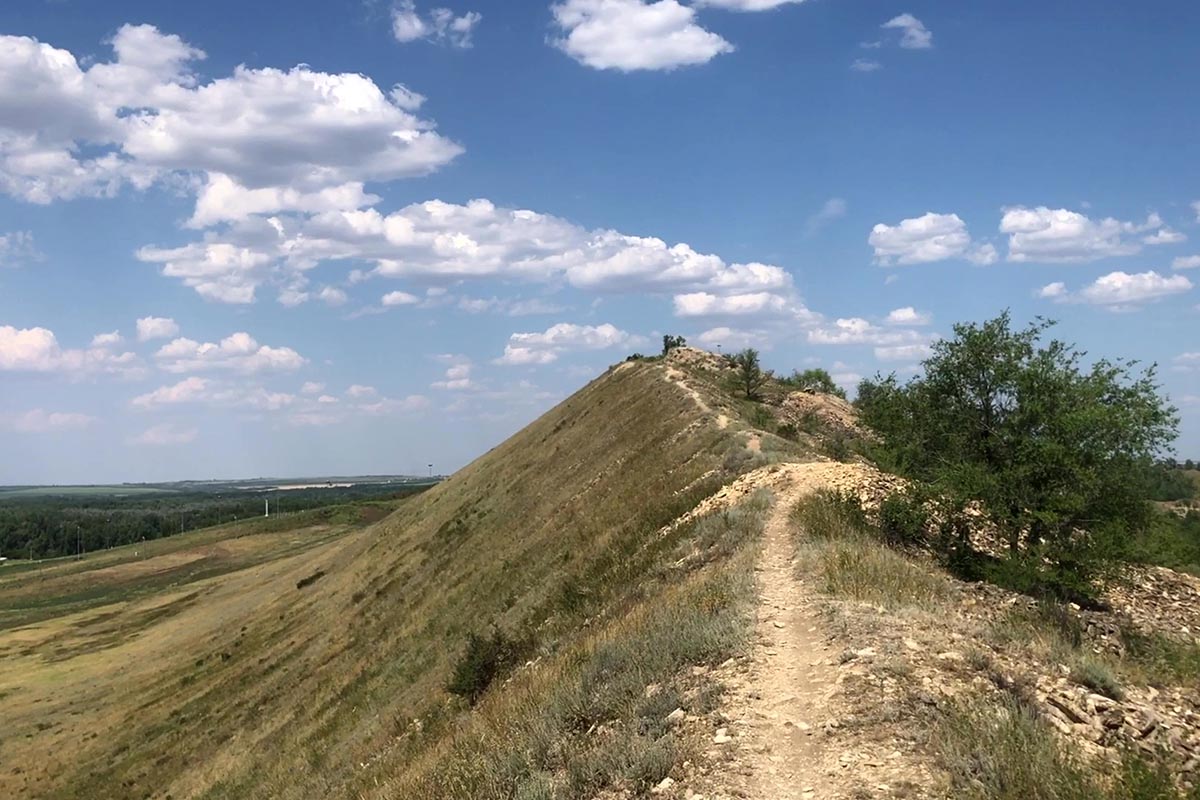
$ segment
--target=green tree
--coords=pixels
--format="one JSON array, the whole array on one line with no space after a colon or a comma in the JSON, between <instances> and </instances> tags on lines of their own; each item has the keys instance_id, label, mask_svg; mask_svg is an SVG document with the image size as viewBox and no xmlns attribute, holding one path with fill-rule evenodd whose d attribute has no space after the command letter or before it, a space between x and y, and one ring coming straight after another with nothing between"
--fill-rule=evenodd
<instances>
[{"instance_id":1,"label":"green tree","mask_svg":"<svg viewBox=\"0 0 1200 800\"><path fill-rule=\"evenodd\" d=\"M758 351L752 348L748 348L733 355L731 361L736 369L735 381L738 390L742 392L747 399L755 400L759 398L761 390L771 375L761 369Z\"/></svg>"},{"instance_id":2,"label":"green tree","mask_svg":"<svg viewBox=\"0 0 1200 800\"><path fill-rule=\"evenodd\" d=\"M953 338L937 342L924 365L924 375L901 385L894 375L863 381L857 402L863 421L881 436L880 459L893 469L926 482L954 509L978 500L1008 544L1007 572L1035 585L1068 594L1093 592L1095 581L1110 565L1131 533L1144 525L1148 512L1146 479L1157 457L1177 435L1177 414L1159 395L1154 366L1137 372L1134 362L1097 361L1085 368L1084 353L1058 340L1041 341L1054 323L1040 319L1022 330L1013 330L1008 312L981 324L956 324ZM965 526L958 520L946 547L957 558L969 553Z\"/></svg>"},{"instance_id":3,"label":"green tree","mask_svg":"<svg viewBox=\"0 0 1200 800\"><path fill-rule=\"evenodd\" d=\"M829 372L822 368L812 368L803 371L795 370L789 378L783 379L784 383L801 391L825 393L846 399L846 392L834 382Z\"/></svg>"},{"instance_id":4,"label":"green tree","mask_svg":"<svg viewBox=\"0 0 1200 800\"><path fill-rule=\"evenodd\" d=\"M667 334L663 336L663 342L662 355L665 356L673 349L686 346L686 337Z\"/></svg>"}]
</instances>

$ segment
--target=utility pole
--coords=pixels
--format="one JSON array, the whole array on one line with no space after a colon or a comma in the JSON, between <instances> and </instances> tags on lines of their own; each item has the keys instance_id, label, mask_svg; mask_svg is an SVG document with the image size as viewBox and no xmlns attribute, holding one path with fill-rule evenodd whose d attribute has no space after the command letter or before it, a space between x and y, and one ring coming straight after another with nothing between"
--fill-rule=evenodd
<instances>
[{"instance_id":1,"label":"utility pole","mask_svg":"<svg viewBox=\"0 0 1200 800\"><path fill-rule=\"evenodd\" d=\"M429 464L428 466L429 472L429 477L431 478L432 476L432 472L433 464Z\"/></svg>"}]
</instances>

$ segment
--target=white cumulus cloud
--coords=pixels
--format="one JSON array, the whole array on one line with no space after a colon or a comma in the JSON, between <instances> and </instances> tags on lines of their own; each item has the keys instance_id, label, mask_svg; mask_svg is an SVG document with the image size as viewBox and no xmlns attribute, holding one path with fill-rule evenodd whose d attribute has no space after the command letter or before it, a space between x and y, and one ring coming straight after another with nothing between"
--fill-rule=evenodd
<instances>
[{"instance_id":1,"label":"white cumulus cloud","mask_svg":"<svg viewBox=\"0 0 1200 800\"><path fill-rule=\"evenodd\" d=\"M1164 276L1155 271L1149 271L1133 274L1120 271L1114 271L1098 278L1076 292L1069 291L1064 283L1058 282L1047 285L1037 293L1040 297L1058 302L1071 302L1095 305L1113 311L1129 311L1169 296L1190 291L1194 286L1184 275Z\"/></svg>"},{"instance_id":2,"label":"white cumulus cloud","mask_svg":"<svg viewBox=\"0 0 1200 800\"><path fill-rule=\"evenodd\" d=\"M553 40L554 45L582 64L597 69L613 69L621 71L662 70L705 63L720 54L732 52L735 48L722 37L703 28L695 22L696 10L673 0L646 2L639 0L565 0L551 6L555 22L563 35Z\"/></svg>"},{"instance_id":3,"label":"white cumulus cloud","mask_svg":"<svg viewBox=\"0 0 1200 800\"><path fill-rule=\"evenodd\" d=\"M24 266L32 261L41 261L44 257L35 246L33 234L28 231L16 231L0 235L0 268Z\"/></svg>"},{"instance_id":4,"label":"white cumulus cloud","mask_svg":"<svg viewBox=\"0 0 1200 800\"><path fill-rule=\"evenodd\" d=\"M1183 270L1200 268L1200 255L1192 255L1194 256L1176 257L1172 262L1172 269L1177 270Z\"/></svg>"},{"instance_id":5,"label":"white cumulus cloud","mask_svg":"<svg viewBox=\"0 0 1200 800\"><path fill-rule=\"evenodd\" d=\"M976 264L990 264L996 260L997 254L993 245L973 243L965 222L956 214L943 214L928 212L919 217L904 219L897 225L875 224L867 241L873 247L876 263L886 266L925 263L961 258Z\"/></svg>"},{"instance_id":6,"label":"white cumulus cloud","mask_svg":"<svg viewBox=\"0 0 1200 800\"><path fill-rule=\"evenodd\" d=\"M136 322L137 337L139 342L144 342L160 338L167 338L177 335L180 329L177 323L170 318L148 316L143 318L139 318Z\"/></svg>"},{"instance_id":7,"label":"white cumulus cloud","mask_svg":"<svg viewBox=\"0 0 1200 800\"><path fill-rule=\"evenodd\" d=\"M416 93L387 93L362 74L319 72L302 65L290 69L238 67L229 75L203 83L190 68L204 52L149 25L124 25L111 40L115 59L82 65L72 52L24 36L0 36L0 106L7 111L0 120L0 191L37 204L79 196L112 196L126 186L144 189L161 180L186 177L172 185L199 185L199 195L192 225L203 226L251 213L357 207L369 202L360 184L428 173L455 158L463 150L412 113Z\"/></svg>"},{"instance_id":8,"label":"white cumulus cloud","mask_svg":"<svg viewBox=\"0 0 1200 800\"><path fill-rule=\"evenodd\" d=\"M1164 223L1157 214L1150 214L1144 223L1126 222L1111 218L1094 220L1083 214L1065 209L1053 209L1043 206L1032 208L1018 206L1004 209L999 231L1009 236L1008 260L1016 262L1081 262L1139 253L1144 244L1163 244L1152 236L1138 236L1164 229Z\"/></svg>"},{"instance_id":9,"label":"white cumulus cloud","mask_svg":"<svg viewBox=\"0 0 1200 800\"><path fill-rule=\"evenodd\" d=\"M885 322L890 325L903 326L921 326L930 324L932 317L928 312L920 312L911 306L893 309L886 317Z\"/></svg>"},{"instance_id":10,"label":"white cumulus cloud","mask_svg":"<svg viewBox=\"0 0 1200 800\"><path fill-rule=\"evenodd\" d=\"M133 352L116 353L104 346L93 346L86 349L63 349L52 330L41 327L21 329L6 325L0 327L0 371L51 373L59 373L74 377L82 377L89 374L106 373L133 376L142 371L141 362Z\"/></svg>"},{"instance_id":11,"label":"white cumulus cloud","mask_svg":"<svg viewBox=\"0 0 1200 800\"><path fill-rule=\"evenodd\" d=\"M267 371L292 371L302 366L308 361L292 348L261 345L248 333L238 332L223 339L218 343L202 343L186 338L178 338L160 348L154 355L159 368L175 373L208 370L225 370L248 374Z\"/></svg>"},{"instance_id":12,"label":"white cumulus cloud","mask_svg":"<svg viewBox=\"0 0 1200 800\"><path fill-rule=\"evenodd\" d=\"M599 350L614 347L634 346L644 341L641 337L630 334L608 323L595 326L566 323L559 323L542 332L512 333L503 355L493 362L504 365L525 365L553 363L563 352Z\"/></svg>"}]
</instances>

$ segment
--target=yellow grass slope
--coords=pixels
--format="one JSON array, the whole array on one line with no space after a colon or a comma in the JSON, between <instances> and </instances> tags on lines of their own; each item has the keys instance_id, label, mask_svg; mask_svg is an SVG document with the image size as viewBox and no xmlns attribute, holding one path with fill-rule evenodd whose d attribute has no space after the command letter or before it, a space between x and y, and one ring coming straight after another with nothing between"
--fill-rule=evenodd
<instances>
[{"instance_id":1,"label":"yellow grass slope","mask_svg":"<svg viewBox=\"0 0 1200 800\"><path fill-rule=\"evenodd\" d=\"M669 681L685 664L719 656L743 626L732 621L749 600L743 542L761 520L749 513L667 526L738 475L764 463L774 449L797 447L774 437L768 449L736 418L718 412L712 374L683 386L678 369L663 363L634 362L615 367L515 436L378 524L307 552L214 579L187 600L186 609L73 658L33 665L28 679L68 712L49 721L50 727L6 731L0 743L0 791L47 797L582 797L615 785L633 785L663 776L685 743L646 733L647 748L619 750L587 737L568 747L535 738L573 741L586 718L660 714L613 681L616 673ZM492 688L475 710L445 692L446 681L470 633L486 633L496 625L526 644L521 656L535 662ZM500 735L529 739L518 754L479 744ZM598 707L596 694L628 699L620 708ZM529 731L527 721L536 713L544 729ZM625 671L609 668L623 658L633 660Z\"/></svg>"}]
</instances>

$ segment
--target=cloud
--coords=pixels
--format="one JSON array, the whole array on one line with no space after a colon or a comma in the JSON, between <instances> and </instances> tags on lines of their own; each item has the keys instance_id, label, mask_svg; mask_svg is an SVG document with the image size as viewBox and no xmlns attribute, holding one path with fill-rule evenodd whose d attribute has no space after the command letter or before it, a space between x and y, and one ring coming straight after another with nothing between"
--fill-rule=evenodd
<instances>
[{"instance_id":1,"label":"cloud","mask_svg":"<svg viewBox=\"0 0 1200 800\"><path fill-rule=\"evenodd\" d=\"M930 324L932 320L932 316L928 313L924 312L919 312L911 306L893 309L886 317L885 322L890 325L903 326L922 326Z\"/></svg>"},{"instance_id":2,"label":"cloud","mask_svg":"<svg viewBox=\"0 0 1200 800\"><path fill-rule=\"evenodd\" d=\"M260 386L239 386L197 377L190 377L173 385L163 386L151 392L133 398L130 404L147 411L165 406L189 404L201 404L214 407L243 407L261 411L279 411L290 407L300 399L292 394L281 392L272 392Z\"/></svg>"},{"instance_id":3,"label":"cloud","mask_svg":"<svg viewBox=\"0 0 1200 800\"><path fill-rule=\"evenodd\" d=\"M1143 237L1142 241L1149 246L1181 243L1187 240L1187 236L1182 233L1166 227L1163 227L1151 234Z\"/></svg>"},{"instance_id":4,"label":"cloud","mask_svg":"<svg viewBox=\"0 0 1200 800\"><path fill-rule=\"evenodd\" d=\"M921 216L903 220L897 225L875 224L867 241L874 249L875 262L884 266L926 263L959 258L981 265L993 263L998 256L992 244L973 244L965 223L957 214L941 214L928 212Z\"/></svg>"},{"instance_id":5,"label":"cloud","mask_svg":"<svg viewBox=\"0 0 1200 800\"><path fill-rule=\"evenodd\" d=\"M887 347L927 343L933 337L908 328L885 328L874 325L864 318L838 318L832 326L819 326L807 331L807 340L813 344L840 345L873 345Z\"/></svg>"},{"instance_id":6,"label":"cloud","mask_svg":"<svg viewBox=\"0 0 1200 800\"><path fill-rule=\"evenodd\" d=\"M683 66L703 64L720 54L732 52L735 48L720 36L701 27L695 21L695 10L674 0L647 2L640 0L565 0L551 6L554 21L564 35L551 41L554 45L580 63L596 69L613 69L625 72L639 70L668 70Z\"/></svg>"},{"instance_id":7,"label":"cloud","mask_svg":"<svg viewBox=\"0 0 1200 800\"><path fill-rule=\"evenodd\" d=\"M1184 352L1173 358L1174 370L1180 372L1193 372L1200 371L1200 351L1194 352Z\"/></svg>"},{"instance_id":8,"label":"cloud","mask_svg":"<svg viewBox=\"0 0 1200 800\"><path fill-rule=\"evenodd\" d=\"M1200 200L1199 200L1192 203L1191 206L1196 215L1196 221L1200 223Z\"/></svg>"},{"instance_id":9,"label":"cloud","mask_svg":"<svg viewBox=\"0 0 1200 800\"><path fill-rule=\"evenodd\" d=\"M91 343L91 347L96 348L105 348L118 345L123 342L123 338L119 332L115 330L107 333L100 333L93 336Z\"/></svg>"},{"instance_id":10,"label":"cloud","mask_svg":"<svg viewBox=\"0 0 1200 800\"><path fill-rule=\"evenodd\" d=\"M775 294L763 292L720 296L705 292L675 295L674 299L675 315L681 317L748 316L758 317L794 315L807 316L810 312L802 308L793 308L787 299Z\"/></svg>"},{"instance_id":11,"label":"cloud","mask_svg":"<svg viewBox=\"0 0 1200 800\"><path fill-rule=\"evenodd\" d=\"M166 446L186 444L195 441L199 432L193 428L179 428L171 424L159 424L149 428L129 441L131 445Z\"/></svg>"},{"instance_id":12,"label":"cloud","mask_svg":"<svg viewBox=\"0 0 1200 800\"><path fill-rule=\"evenodd\" d=\"M360 384L353 384L345 392L346 396L353 399L359 399L376 396L378 392L374 387Z\"/></svg>"},{"instance_id":13,"label":"cloud","mask_svg":"<svg viewBox=\"0 0 1200 800\"><path fill-rule=\"evenodd\" d=\"M1004 209L999 231L1009 235L1008 260L1016 262L1080 262L1135 254L1141 251L1143 244L1162 244L1151 236L1137 237L1141 234L1165 228L1158 214L1151 214L1144 223L1124 222L1111 218L1093 220L1085 215L1065 209L1052 209L1042 206L1031 208L1018 206Z\"/></svg>"},{"instance_id":14,"label":"cloud","mask_svg":"<svg viewBox=\"0 0 1200 800\"><path fill-rule=\"evenodd\" d=\"M326 387L326 383L309 381L303 384L300 390L301 393L307 395L317 395L322 393Z\"/></svg>"},{"instance_id":15,"label":"cloud","mask_svg":"<svg viewBox=\"0 0 1200 800\"><path fill-rule=\"evenodd\" d=\"M0 268L23 266L31 262L44 260L43 254L35 247L33 234L28 231L16 231L0 235Z\"/></svg>"},{"instance_id":16,"label":"cloud","mask_svg":"<svg viewBox=\"0 0 1200 800\"><path fill-rule=\"evenodd\" d=\"M142 368L137 356L132 352L115 353L104 347L93 346L87 349L64 349L60 346L54 333L48 329L40 327L21 329L10 326L0 326L0 371L55 373L62 373L77 377L95 373L109 373L130 376L137 374Z\"/></svg>"},{"instance_id":17,"label":"cloud","mask_svg":"<svg viewBox=\"0 0 1200 800\"><path fill-rule=\"evenodd\" d=\"M907 49L927 49L933 47L932 34L919 19L908 13L904 13L884 23L881 27L885 29L892 29L901 31L900 47Z\"/></svg>"},{"instance_id":18,"label":"cloud","mask_svg":"<svg viewBox=\"0 0 1200 800\"><path fill-rule=\"evenodd\" d=\"M272 347L260 344L248 333L238 332L223 339L218 343L201 343L185 338L178 338L160 348L154 356L160 368L169 372L186 372L206 370L227 370L247 374L269 371L289 371L297 369L307 363L306 359L290 347Z\"/></svg>"},{"instance_id":19,"label":"cloud","mask_svg":"<svg viewBox=\"0 0 1200 800\"><path fill-rule=\"evenodd\" d=\"M394 38L399 42L406 43L421 40L445 43L457 48L471 48L473 30L482 19L482 15L474 11L459 15L446 8L433 8L427 16L420 15L413 0L401 0L392 12L392 30Z\"/></svg>"},{"instance_id":20,"label":"cloud","mask_svg":"<svg viewBox=\"0 0 1200 800\"><path fill-rule=\"evenodd\" d=\"M1190 291L1194 285L1183 275L1165 277L1154 271L1132 274L1121 271L1116 271L1100 277L1077 292L1070 292L1064 283L1058 282L1043 286L1037 296L1057 302L1081 303L1099 306L1112 311L1129 311L1169 296Z\"/></svg>"},{"instance_id":21,"label":"cloud","mask_svg":"<svg viewBox=\"0 0 1200 800\"><path fill-rule=\"evenodd\" d=\"M930 345L922 343L918 344L874 347L874 354L877 359L885 361L910 361L926 359L932 351Z\"/></svg>"},{"instance_id":22,"label":"cloud","mask_svg":"<svg viewBox=\"0 0 1200 800\"><path fill-rule=\"evenodd\" d=\"M608 323L595 326L559 323L540 333L512 333L503 355L493 363L504 365L527 365L552 363L564 352L599 350L614 347L634 346L643 342L642 338L628 333Z\"/></svg>"},{"instance_id":23,"label":"cloud","mask_svg":"<svg viewBox=\"0 0 1200 800\"><path fill-rule=\"evenodd\" d=\"M154 339L171 337L177 335L181 329L173 319L150 316L136 320L137 338L139 342L146 342Z\"/></svg>"},{"instance_id":24,"label":"cloud","mask_svg":"<svg viewBox=\"0 0 1200 800\"><path fill-rule=\"evenodd\" d=\"M318 72L302 65L289 69L236 67L230 75L203 83L190 69L204 52L149 25L124 25L112 39L115 60L98 61L84 68L72 53L28 37L0 36L0 104L7 112L0 124L0 191L36 204L80 196L109 197L128 186L143 190L158 182L200 187L192 225L204 226L254 213L358 207L369 201L360 184L426 174L460 155L463 148L438 134L432 123L414 116L415 92L386 93L363 74Z\"/></svg>"},{"instance_id":25,"label":"cloud","mask_svg":"<svg viewBox=\"0 0 1200 800\"><path fill-rule=\"evenodd\" d=\"M854 60L850 66L850 70L862 73L869 73L881 69L882 65L879 61L859 58Z\"/></svg>"},{"instance_id":26,"label":"cloud","mask_svg":"<svg viewBox=\"0 0 1200 800\"><path fill-rule=\"evenodd\" d=\"M472 380L471 375L473 367L470 361L464 358L456 363L451 364L446 371L444 379L431 384L431 388L452 391L466 391L480 388L478 383Z\"/></svg>"},{"instance_id":27,"label":"cloud","mask_svg":"<svg viewBox=\"0 0 1200 800\"><path fill-rule=\"evenodd\" d=\"M440 289L468 280L540 283L606 293L707 291L718 295L770 291L787 297L793 292L791 275L779 266L756 263L728 263L717 255L700 253L685 243L670 244L658 238L629 235L610 229L588 230L560 218L530 210L499 207L487 200L478 199L459 205L436 200L413 204L388 214L372 209L327 212L301 218L284 216L252 221L195 243L172 249L142 248L139 259L164 263L164 274L178 277L209 299L238 303L253 302L257 287L270 280L289 286L318 264L329 261L368 261L375 265L369 274L358 269L352 279L360 281L368 277L398 278ZM417 295L405 292L396 296L397 301Z\"/></svg>"},{"instance_id":28,"label":"cloud","mask_svg":"<svg viewBox=\"0 0 1200 800\"><path fill-rule=\"evenodd\" d=\"M819 211L808 218L805 223L805 235L811 237L834 221L845 216L847 209L847 204L844 199L835 197L827 200Z\"/></svg>"},{"instance_id":29,"label":"cloud","mask_svg":"<svg viewBox=\"0 0 1200 800\"><path fill-rule=\"evenodd\" d=\"M197 377L189 377L173 385L161 387L150 392L134 397L131 402L134 406L147 409L163 405L171 405L196 402L206 397L211 381Z\"/></svg>"},{"instance_id":30,"label":"cloud","mask_svg":"<svg viewBox=\"0 0 1200 800\"><path fill-rule=\"evenodd\" d=\"M0 424L20 433L39 433L69 430L78 430L89 426L96 421L95 417L83 413L67 412L51 412L38 408L6 418L0 418Z\"/></svg>"},{"instance_id":31,"label":"cloud","mask_svg":"<svg viewBox=\"0 0 1200 800\"><path fill-rule=\"evenodd\" d=\"M1172 270L1183 270L1200 268L1200 255L1195 255L1184 257L1176 257L1172 262Z\"/></svg>"},{"instance_id":32,"label":"cloud","mask_svg":"<svg viewBox=\"0 0 1200 800\"><path fill-rule=\"evenodd\" d=\"M420 302L420 298L412 294L401 291L393 291L386 294L381 298L381 302L384 307L391 307L405 305L412 305Z\"/></svg>"},{"instance_id":33,"label":"cloud","mask_svg":"<svg viewBox=\"0 0 1200 800\"><path fill-rule=\"evenodd\" d=\"M726 352L764 345L767 337L760 331L734 329L729 327L721 326L703 331L697 338L698 342L708 347L724 348Z\"/></svg>"}]
</instances>

